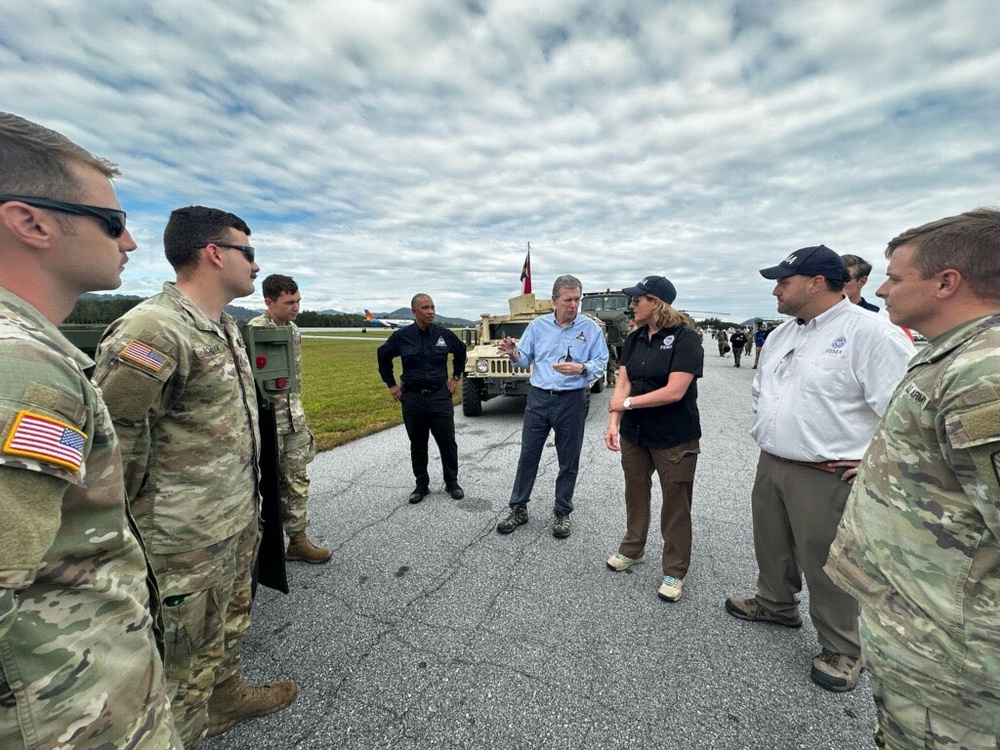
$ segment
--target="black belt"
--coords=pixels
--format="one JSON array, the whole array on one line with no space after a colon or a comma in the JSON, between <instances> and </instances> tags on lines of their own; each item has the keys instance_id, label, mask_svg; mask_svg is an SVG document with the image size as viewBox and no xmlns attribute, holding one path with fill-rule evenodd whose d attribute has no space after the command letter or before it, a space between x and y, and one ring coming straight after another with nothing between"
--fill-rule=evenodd
<instances>
[{"instance_id":1,"label":"black belt","mask_svg":"<svg viewBox=\"0 0 1000 750\"><path fill-rule=\"evenodd\" d=\"M531 387L537 391L553 396L560 396L568 394L575 393L585 390L585 388L563 390L551 389L545 389L532 385Z\"/></svg>"},{"instance_id":2,"label":"black belt","mask_svg":"<svg viewBox=\"0 0 1000 750\"><path fill-rule=\"evenodd\" d=\"M788 459L772 454L768 454L780 461L818 470L830 473L836 473L840 467L833 467L829 466L830 461L814 462Z\"/></svg>"},{"instance_id":3,"label":"black belt","mask_svg":"<svg viewBox=\"0 0 1000 750\"><path fill-rule=\"evenodd\" d=\"M444 384L440 385L423 388L419 388L411 386L403 386L403 392L416 393L423 395L429 395L437 392L445 388Z\"/></svg>"}]
</instances>

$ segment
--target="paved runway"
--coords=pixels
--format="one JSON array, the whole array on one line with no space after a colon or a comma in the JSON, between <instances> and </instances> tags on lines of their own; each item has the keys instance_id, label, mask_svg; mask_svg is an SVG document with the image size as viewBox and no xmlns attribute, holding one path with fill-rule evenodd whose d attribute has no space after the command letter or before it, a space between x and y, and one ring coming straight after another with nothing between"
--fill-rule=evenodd
<instances>
[{"instance_id":1,"label":"paved runway","mask_svg":"<svg viewBox=\"0 0 1000 750\"><path fill-rule=\"evenodd\" d=\"M506 509L519 449L522 404L512 399L490 401L478 419L456 415L464 501L451 501L438 481L425 501L413 507L405 500L413 485L405 433L401 426L321 454L313 465L312 537L336 550L333 562L324 566L290 564L291 595L261 589L246 646L244 673L249 680L292 678L301 686L297 701L286 711L244 723L203 745L209 750L312 748L563 748L603 750L622 748L851 750L870 747L875 715L866 676L854 692L840 695L821 690L808 679L810 657L820 650L803 601L804 627L799 631L736 620L722 610L727 595L753 593L756 574L750 526L749 494L757 452L749 437L751 368L736 369L708 344L705 376L698 385L704 435L695 488L693 561L682 600L672 605L658 600L660 540L652 533L646 563L619 574L604 566L624 530L623 478L618 458L603 445L608 391L592 398L570 539L557 541L550 535L551 501L556 465L550 437L529 511L529 524L504 537L493 531L498 515Z\"/></svg>"}]
</instances>

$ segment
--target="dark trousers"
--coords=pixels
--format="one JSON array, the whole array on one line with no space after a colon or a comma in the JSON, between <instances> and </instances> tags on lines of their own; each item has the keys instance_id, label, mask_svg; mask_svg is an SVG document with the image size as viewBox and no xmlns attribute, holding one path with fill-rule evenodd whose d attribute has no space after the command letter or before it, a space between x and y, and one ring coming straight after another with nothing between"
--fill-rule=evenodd
<instances>
[{"instance_id":1,"label":"dark trousers","mask_svg":"<svg viewBox=\"0 0 1000 750\"><path fill-rule=\"evenodd\" d=\"M810 613L820 645L835 652L854 657L860 656L857 601L834 584L824 570L830 546L835 536L851 487L840 479L844 469L832 473L787 462L761 451L751 499L755 550L759 571L756 597L766 609L782 617L790 618L796 616L803 575L809 588Z\"/></svg>"},{"instance_id":2,"label":"dark trousers","mask_svg":"<svg viewBox=\"0 0 1000 750\"><path fill-rule=\"evenodd\" d=\"M690 564L692 540L691 504L699 443L696 439L671 448L648 448L620 439L621 462L625 478L626 531L618 550L620 554L635 559L644 553L651 519L652 474L655 470L658 475L662 498L660 529L664 544L661 562L663 574L680 579L684 579Z\"/></svg>"},{"instance_id":3,"label":"dark trousers","mask_svg":"<svg viewBox=\"0 0 1000 750\"><path fill-rule=\"evenodd\" d=\"M450 393L445 386L427 395L416 391L403 391L401 400L403 421L410 441L411 464L417 487L423 489L429 488L428 461L428 437L432 434L441 454L444 482L447 487L457 484L458 470L458 455L454 423L454 407Z\"/></svg>"},{"instance_id":4,"label":"dark trousers","mask_svg":"<svg viewBox=\"0 0 1000 750\"><path fill-rule=\"evenodd\" d=\"M550 430L555 431L555 444L559 467L555 488L555 511L557 515L569 515L573 509L573 497L584 433L586 397L586 388L554 394L532 387L528 393L522 431L522 442L518 465L509 505L513 507L528 504L536 478L542 451Z\"/></svg>"}]
</instances>

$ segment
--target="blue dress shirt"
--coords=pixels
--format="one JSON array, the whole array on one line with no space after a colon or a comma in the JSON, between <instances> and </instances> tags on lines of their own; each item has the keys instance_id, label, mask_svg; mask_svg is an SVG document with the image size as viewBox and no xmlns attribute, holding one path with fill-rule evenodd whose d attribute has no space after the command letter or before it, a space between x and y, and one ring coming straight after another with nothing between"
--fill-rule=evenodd
<instances>
[{"instance_id":1,"label":"blue dress shirt","mask_svg":"<svg viewBox=\"0 0 1000 750\"><path fill-rule=\"evenodd\" d=\"M563 327L556 320L554 312L535 319L529 324L517 345L518 360L512 359L512 365L523 368L534 365L530 379L531 385L548 390L573 390L587 387L590 382L602 376L607 367L608 351L604 335L597 323L587 316L578 314L568 326ZM551 367L558 362L567 360L567 354L572 362L584 364L586 375L562 375Z\"/></svg>"}]
</instances>

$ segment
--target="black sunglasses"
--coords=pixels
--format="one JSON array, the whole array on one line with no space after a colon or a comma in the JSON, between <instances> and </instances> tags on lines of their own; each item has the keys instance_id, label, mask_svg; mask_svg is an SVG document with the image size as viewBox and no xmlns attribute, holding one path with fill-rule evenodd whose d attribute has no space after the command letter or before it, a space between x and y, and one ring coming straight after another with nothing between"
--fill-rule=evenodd
<instances>
[{"instance_id":1,"label":"black sunglasses","mask_svg":"<svg viewBox=\"0 0 1000 750\"><path fill-rule=\"evenodd\" d=\"M119 238L124 233L126 226L126 213L122 210L46 199L36 197L0 194L0 203L16 201L35 207L99 219L104 222L106 232L113 238Z\"/></svg>"},{"instance_id":2,"label":"black sunglasses","mask_svg":"<svg viewBox=\"0 0 1000 750\"><path fill-rule=\"evenodd\" d=\"M253 263L255 259L255 248L248 245L240 245L218 242L212 242L198 247L206 247L210 244L224 248L239 250L244 256L248 262Z\"/></svg>"}]
</instances>

